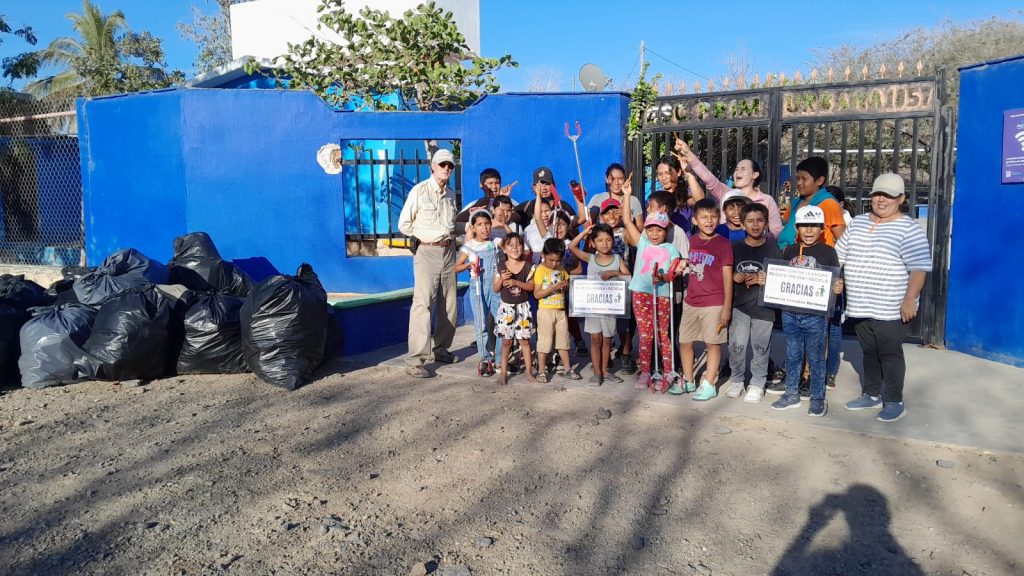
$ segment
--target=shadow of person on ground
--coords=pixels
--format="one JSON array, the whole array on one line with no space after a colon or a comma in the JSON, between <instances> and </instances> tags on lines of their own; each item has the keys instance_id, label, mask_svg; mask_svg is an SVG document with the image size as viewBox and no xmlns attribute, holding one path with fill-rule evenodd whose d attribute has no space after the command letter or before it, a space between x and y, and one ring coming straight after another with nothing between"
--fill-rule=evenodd
<instances>
[{"instance_id":1,"label":"shadow of person on ground","mask_svg":"<svg viewBox=\"0 0 1024 576\"><path fill-rule=\"evenodd\" d=\"M789 546L772 572L772 576L818 574L898 574L905 576L923 576L923 572L896 541L890 530L891 514L886 497L874 487L858 484L850 487L845 493L829 495L809 510L808 520L801 531ZM817 534L825 529L831 520L841 512L849 527L850 539L837 548L810 549L811 544Z\"/></svg>"}]
</instances>

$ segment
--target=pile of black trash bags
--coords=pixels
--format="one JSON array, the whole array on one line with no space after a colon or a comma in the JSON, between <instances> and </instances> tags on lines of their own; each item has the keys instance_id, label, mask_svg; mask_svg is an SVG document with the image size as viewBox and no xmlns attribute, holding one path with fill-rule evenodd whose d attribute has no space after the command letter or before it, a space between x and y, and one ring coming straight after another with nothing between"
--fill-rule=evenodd
<instances>
[{"instance_id":1,"label":"pile of black trash bags","mask_svg":"<svg viewBox=\"0 0 1024 576\"><path fill-rule=\"evenodd\" d=\"M202 231L175 238L173 258L166 266L133 249L118 250L96 268L66 267L62 278L46 290L21 276L0 275L0 378L5 386L20 382L25 388L38 388L85 379L112 380L148 380L179 374L253 372L265 382L291 391L305 383L324 359L330 316L325 292L310 264L301 264L295 276L274 275L255 285L246 273L221 257L209 236Z\"/></svg>"}]
</instances>

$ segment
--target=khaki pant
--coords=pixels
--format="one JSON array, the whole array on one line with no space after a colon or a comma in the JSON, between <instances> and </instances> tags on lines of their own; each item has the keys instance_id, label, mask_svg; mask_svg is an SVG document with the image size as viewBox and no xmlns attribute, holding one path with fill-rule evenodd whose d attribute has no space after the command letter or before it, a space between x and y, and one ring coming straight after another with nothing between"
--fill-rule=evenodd
<instances>
[{"instance_id":1,"label":"khaki pant","mask_svg":"<svg viewBox=\"0 0 1024 576\"><path fill-rule=\"evenodd\" d=\"M409 330L408 334L409 352L406 360L409 365L420 365L433 359L433 352L449 351L454 338L457 319L457 286L456 275L454 271L455 253L454 244L447 247L429 246L420 246L414 257L414 289L409 321ZM433 337L431 333L431 318L437 311Z\"/></svg>"},{"instance_id":2,"label":"khaki pant","mask_svg":"<svg viewBox=\"0 0 1024 576\"><path fill-rule=\"evenodd\" d=\"M565 309L555 309L539 308L537 314L537 351L541 353L551 353L553 344L555 350L570 350L570 341L567 315Z\"/></svg>"}]
</instances>

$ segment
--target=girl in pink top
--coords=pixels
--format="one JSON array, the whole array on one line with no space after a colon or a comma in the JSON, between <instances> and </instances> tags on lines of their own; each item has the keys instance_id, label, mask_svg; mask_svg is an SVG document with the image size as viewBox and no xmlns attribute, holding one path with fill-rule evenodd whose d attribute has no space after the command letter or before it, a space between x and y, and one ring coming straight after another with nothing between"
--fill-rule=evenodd
<instances>
[{"instance_id":1,"label":"girl in pink top","mask_svg":"<svg viewBox=\"0 0 1024 576\"><path fill-rule=\"evenodd\" d=\"M739 161L734 171L733 178L735 189L745 194L751 201L765 205L768 209L769 214L768 223L772 237L777 238L783 229L783 225L777 203L770 195L765 194L758 189L761 179L761 173L760 166L754 161L750 159L744 159ZM733 189L717 179L702 163L682 139L676 139L674 147L675 151L686 160L689 170L701 180L708 192L720 203L725 195Z\"/></svg>"}]
</instances>

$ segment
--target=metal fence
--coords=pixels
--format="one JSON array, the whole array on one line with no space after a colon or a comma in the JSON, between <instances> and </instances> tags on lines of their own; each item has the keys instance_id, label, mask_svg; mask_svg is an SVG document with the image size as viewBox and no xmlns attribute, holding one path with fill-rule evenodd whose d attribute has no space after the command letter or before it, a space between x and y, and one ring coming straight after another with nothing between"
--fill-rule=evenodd
<instances>
[{"instance_id":1,"label":"metal fence","mask_svg":"<svg viewBox=\"0 0 1024 576\"><path fill-rule=\"evenodd\" d=\"M448 186L455 191L456 206L461 206L462 163L459 140L418 139L414 140L346 140L341 142L342 164L342 190L345 208L346 246L348 255L387 255L392 248L405 249L406 237L398 230L398 220L409 191L418 183L430 177L430 156L438 148L446 148L454 151L456 165Z\"/></svg>"},{"instance_id":2,"label":"metal fence","mask_svg":"<svg viewBox=\"0 0 1024 576\"><path fill-rule=\"evenodd\" d=\"M779 80L769 76L764 83L755 80L756 87L730 91L661 96L643 115L643 133L629 152L633 164L645 167L634 174L634 188L654 190L653 168L657 158L671 150L677 137L688 141L706 166L721 180L727 180L738 161L747 157L758 161L762 169L762 189L779 199L788 188L795 192L796 163L809 156L822 156L831 167L828 183L840 186L859 214L869 209L870 186L879 173L891 171L901 175L907 185L908 212L924 224L933 248L934 269L922 294L921 314L911 327L911 334L929 344L939 344L943 341L951 208L955 111L946 103L945 76L941 69L934 77L903 78L902 65L896 78L886 78L884 66L877 79L869 79L866 68L858 81L843 81L818 83L813 73L810 82Z\"/></svg>"},{"instance_id":3,"label":"metal fence","mask_svg":"<svg viewBox=\"0 0 1024 576\"><path fill-rule=\"evenodd\" d=\"M63 266L84 264L84 237L81 176L74 99L36 100L9 93L0 95L0 191L2 195L0 212L0 263Z\"/></svg>"}]
</instances>

